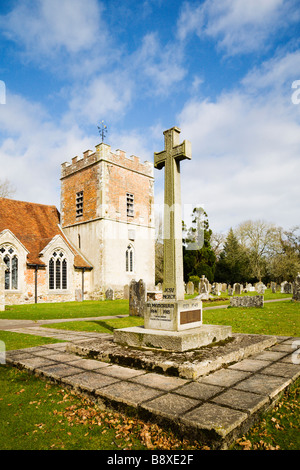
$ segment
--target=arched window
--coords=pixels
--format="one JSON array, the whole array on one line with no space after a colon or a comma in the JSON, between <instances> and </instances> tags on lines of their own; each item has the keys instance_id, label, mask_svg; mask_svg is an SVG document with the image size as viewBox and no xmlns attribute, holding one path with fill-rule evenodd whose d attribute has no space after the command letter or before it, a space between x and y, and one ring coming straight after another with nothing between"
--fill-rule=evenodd
<instances>
[{"instance_id":1,"label":"arched window","mask_svg":"<svg viewBox=\"0 0 300 470\"><path fill-rule=\"evenodd\" d=\"M130 273L134 272L134 249L132 245L128 245L126 252L126 272Z\"/></svg>"},{"instance_id":2,"label":"arched window","mask_svg":"<svg viewBox=\"0 0 300 470\"><path fill-rule=\"evenodd\" d=\"M49 289L52 290L62 290L60 289L67 290L67 261L64 253L60 249L53 252L52 256L49 261Z\"/></svg>"},{"instance_id":3,"label":"arched window","mask_svg":"<svg viewBox=\"0 0 300 470\"><path fill-rule=\"evenodd\" d=\"M18 257L16 251L14 247L10 245L5 245L0 248L0 254L3 260L7 267L5 274L5 290L18 290Z\"/></svg>"}]
</instances>

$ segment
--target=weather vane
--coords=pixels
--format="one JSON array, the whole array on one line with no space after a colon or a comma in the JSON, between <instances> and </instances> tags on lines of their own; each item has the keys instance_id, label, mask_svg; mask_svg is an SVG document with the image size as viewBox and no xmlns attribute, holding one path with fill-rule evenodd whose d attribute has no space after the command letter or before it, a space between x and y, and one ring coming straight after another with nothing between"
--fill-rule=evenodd
<instances>
[{"instance_id":1,"label":"weather vane","mask_svg":"<svg viewBox=\"0 0 300 470\"><path fill-rule=\"evenodd\" d=\"M98 126L97 126L101 137L102 139L102 144L104 141L104 139L106 135L107 131L107 127L104 123L104 121L101 121L100 127Z\"/></svg>"}]
</instances>

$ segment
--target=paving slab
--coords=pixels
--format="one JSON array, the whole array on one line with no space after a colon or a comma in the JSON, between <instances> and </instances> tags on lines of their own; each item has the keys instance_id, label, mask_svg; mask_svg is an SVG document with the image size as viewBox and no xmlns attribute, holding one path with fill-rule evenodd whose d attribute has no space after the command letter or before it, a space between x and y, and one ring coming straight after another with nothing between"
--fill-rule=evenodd
<instances>
[{"instance_id":1,"label":"paving slab","mask_svg":"<svg viewBox=\"0 0 300 470\"><path fill-rule=\"evenodd\" d=\"M102 399L107 399L110 403L115 402L124 404L135 408L143 402L154 398L162 394L162 392L156 389L144 386L145 385L137 384L132 382L122 381L122 382L111 385L102 389L97 389L95 392L97 396Z\"/></svg>"},{"instance_id":2,"label":"paving slab","mask_svg":"<svg viewBox=\"0 0 300 470\"><path fill-rule=\"evenodd\" d=\"M187 413L182 417L181 417L179 421L191 429L192 426L205 435L205 432L211 432L211 438L216 440L225 438L235 430L239 429L242 424L247 420L248 415L246 413L212 403L204 403L204 404Z\"/></svg>"},{"instance_id":3,"label":"paving slab","mask_svg":"<svg viewBox=\"0 0 300 470\"><path fill-rule=\"evenodd\" d=\"M214 397L224 391L224 387L204 383L194 382L194 381L188 383L181 387L175 390L176 394L187 396L191 398L194 398L201 401L206 401Z\"/></svg>"},{"instance_id":4,"label":"paving slab","mask_svg":"<svg viewBox=\"0 0 300 470\"><path fill-rule=\"evenodd\" d=\"M234 389L229 389L215 397L211 401L220 405L222 405L242 411L247 411L250 415L254 413L260 409L261 411L269 405L269 397L264 396L253 393L247 391L243 391Z\"/></svg>"},{"instance_id":5,"label":"paving slab","mask_svg":"<svg viewBox=\"0 0 300 470\"><path fill-rule=\"evenodd\" d=\"M149 373L145 374L145 373L141 376L133 378L132 381L138 383L155 388L166 391L174 390L183 385L186 384L187 381L183 379L175 377L171 377L162 375L163 374Z\"/></svg>"},{"instance_id":6,"label":"paving slab","mask_svg":"<svg viewBox=\"0 0 300 470\"><path fill-rule=\"evenodd\" d=\"M242 371L230 369L227 369L223 369L208 375L199 379L199 383L204 383L221 386L228 387L232 386L243 380L252 374L249 372Z\"/></svg>"},{"instance_id":7,"label":"paving slab","mask_svg":"<svg viewBox=\"0 0 300 470\"><path fill-rule=\"evenodd\" d=\"M87 371L83 372L81 369L81 373L74 375L64 377L64 383L71 385L77 390L93 392L97 389L113 384L118 382L118 379L104 375L95 371Z\"/></svg>"},{"instance_id":8,"label":"paving slab","mask_svg":"<svg viewBox=\"0 0 300 470\"><path fill-rule=\"evenodd\" d=\"M141 405L142 410L152 413L154 413L156 417L161 417L166 418L173 421L175 419L184 414L188 411L200 405L200 401L188 397L176 395L171 393L167 393L150 401Z\"/></svg>"},{"instance_id":9,"label":"paving slab","mask_svg":"<svg viewBox=\"0 0 300 470\"><path fill-rule=\"evenodd\" d=\"M278 377L269 375L261 374L256 374L233 386L236 389L255 393L273 398L281 392L291 384L291 380L285 377Z\"/></svg>"}]
</instances>

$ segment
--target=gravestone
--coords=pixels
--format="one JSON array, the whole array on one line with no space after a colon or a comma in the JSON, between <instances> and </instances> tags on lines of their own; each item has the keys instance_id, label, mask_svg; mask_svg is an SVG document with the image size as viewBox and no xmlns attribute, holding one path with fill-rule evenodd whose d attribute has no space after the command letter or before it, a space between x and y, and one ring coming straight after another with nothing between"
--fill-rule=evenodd
<instances>
[{"instance_id":1,"label":"gravestone","mask_svg":"<svg viewBox=\"0 0 300 470\"><path fill-rule=\"evenodd\" d=\"M145 312L146 305L147 299L147 295L146 284L141 278L139 281L131 280L129 287L129 316L138 316L143 317Z\"/></svg>"},{"instance_id":2,"label":"gravestone","mask_svg":"<svg viewBox=\"0 0 300 470\"><path fill-rule=\"evenodd\" d=\"M235 295L240 295L242 291L242 285L238 283L235 283L233 286L233 291Z\"/></svg>"},{"instance_id":3,"label":"gravestone","mask_svg":"<svg viewBox=\"0 0 300 470\"><path fill-rule=\"evenodd\" d=\"M276 283L272 281L271 284L271 291L272 293L276 293Z\"/></svg>"},{"instance_id":4,"label":"gravestone","mask_svg":"<svg viewBox=\"0 0 300 470\"><path fill-rule=\"evenodd\" d=\"M300 274L299 272L293 284L293 298L292 296L293 301L295 301L300 302Z\"/></svg>"},{"instance_id":5,"label":"gravestone","mask_svg":"<svg viewBox=\"0 0 300 470\"><path fill-rule=\"evenodd\" d=\"M233 289L230 285L228 288L228 294L229 296L233 296Z\"/></svg>"},{"instance_id":6,"label":"gravestone","mask_svg":"<svg viewBox=\"0 0 300 470\"><path fill-rule=\"evenodd\" d=\"M222 283L222 289L221 289L223 293L226 293L227 289L227 284L226 283Z\"/></svg>"},{"instance_id":7,"label":"gravestone","mask_svg":"<svg viewBox=\"0 0 300 470\"><path fill-rule=\"evenodd\" d=\"M190 281L187 283L186 292L188 295L193 295L194 293L194 283L191 281Z\"/></svg>"},{"instance_id":8,"label":"gravestone","mask_svg":"<svg viewBox=\"0 0 300 470\"><path fill-rule=\"evenodd\" d=\"M108 287L105 292L105 296L106 300L114 300L114 292L112 288L110 287Z\"/></svg>"},{"instance_id":9,"label":"gravestone","mask_svg":"<svg viewBox=\"0 0 300 470\"><path fill-rule=\"evenodd\" d=\"M283 281L280 285L281 289L280 290L281 293L285 293L284 288L285 288L285 284L287 284L287 281Z\"/></svg>"},{"instance_id":10,"label":"gravestone","mask_svg":"<svg viewBox=\"0 0 300 470\"><path fill-rule=\"evenodd\" d=\"M204 275L203 275L199 282L199 286L198 290L199 294L208 294L209 292L209 283L208 279L206 279Z\"/></svg>"},{"instance_id":11,"label":"gravestone","mask_svg":"<svg viewBox=\"0 0 300 470\"><path fill-rule=\"evenodd\" d=\"M266 286L261 282L260 282L256 284L256 292L259 294L264 294L265 290L266 290Z\"/></svg>"},{"instance_id":12,"label":"gravestone","mask_svg":"<svg viewBox=\"0 0 300 470\"><path fill-rule=\"evenodd\" d=\"M291 294L293 290L293 288L292 283L287 282L284 286L284 293Z\"/></svg>"},{"instance_id":13,"label":"gravestone","mask_svg":"<svg viewBox=\"0 0 300 470\"><path fill-rule=\"evenodd\" d=\"M149 347L179 351L198 348L213 341L219 341L231 337L231 327L216 325L202 325L202 300L185 300L184 295L183 268L181 196L180 183L180 161L191 158L191 144L185 140L181 145L179 141L180 131L176 126L164 132L165 140L165 149L161 152L154 154L154 165L158 170L165 168L164 201L164 255L163 298L159 301L148 302L144 317L144 328L138 327L114 330L114 341L131 346L142 347Z\"/></svg>"},{"instance_id":14,"label":"gravestone","mask_svg":"<svg viewBox=\"0 0 300 470\"><path fill-rule=\"evenodd\" d=\"M75 301L78 302L82 302L82 289L75 289Z\"/></svg>"},{"instance_id":15,"label":"gravestone","mask_svg":"<svg viewBox=\"0 0 300 470\"><path fill-rule=\"evenodd\" d=\"M5 271L7 268L6 264L3 261L1 257L0 259L0 311L4 311L5 309L5 288L4 290L5 282Z\"/></svg>"},{"instance_id":16,"label":"gravestone","mask_svg":"<svg viewBox=\"0 0 300 470\"><path fill-rule=\"evenodd\" d=\"M123 299L127 299L125 300L129 299L129 285L127 284L125 285L124 286L123 295Z\"/></svg>"}]
</instances>

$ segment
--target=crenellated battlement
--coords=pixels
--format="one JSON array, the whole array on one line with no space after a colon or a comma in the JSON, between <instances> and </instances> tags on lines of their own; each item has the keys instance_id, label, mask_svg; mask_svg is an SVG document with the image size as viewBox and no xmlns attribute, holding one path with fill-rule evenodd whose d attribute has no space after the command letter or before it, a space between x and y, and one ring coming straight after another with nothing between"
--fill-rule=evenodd
<instances>
[{"instance_id":1,"label":"crenellated battlement","mask_svg":"<svg viewBox=\"0 0 300 470\"><path fill-rule=\"evenodd\" d=\"M125 151L118 149L114 152L111 151L111 146L107 144L102 143L95 146L96 151L88 150L84 151L82 156L76 156L72 158L71 163L67 162L62 163L61 168L61 177L62 179L72 174L97 163L101 161L105 161L145 175L153 178L153 165L150 161L141 162L139 157L133 155L127 156Z\"/></svg>"}]
</instances>

